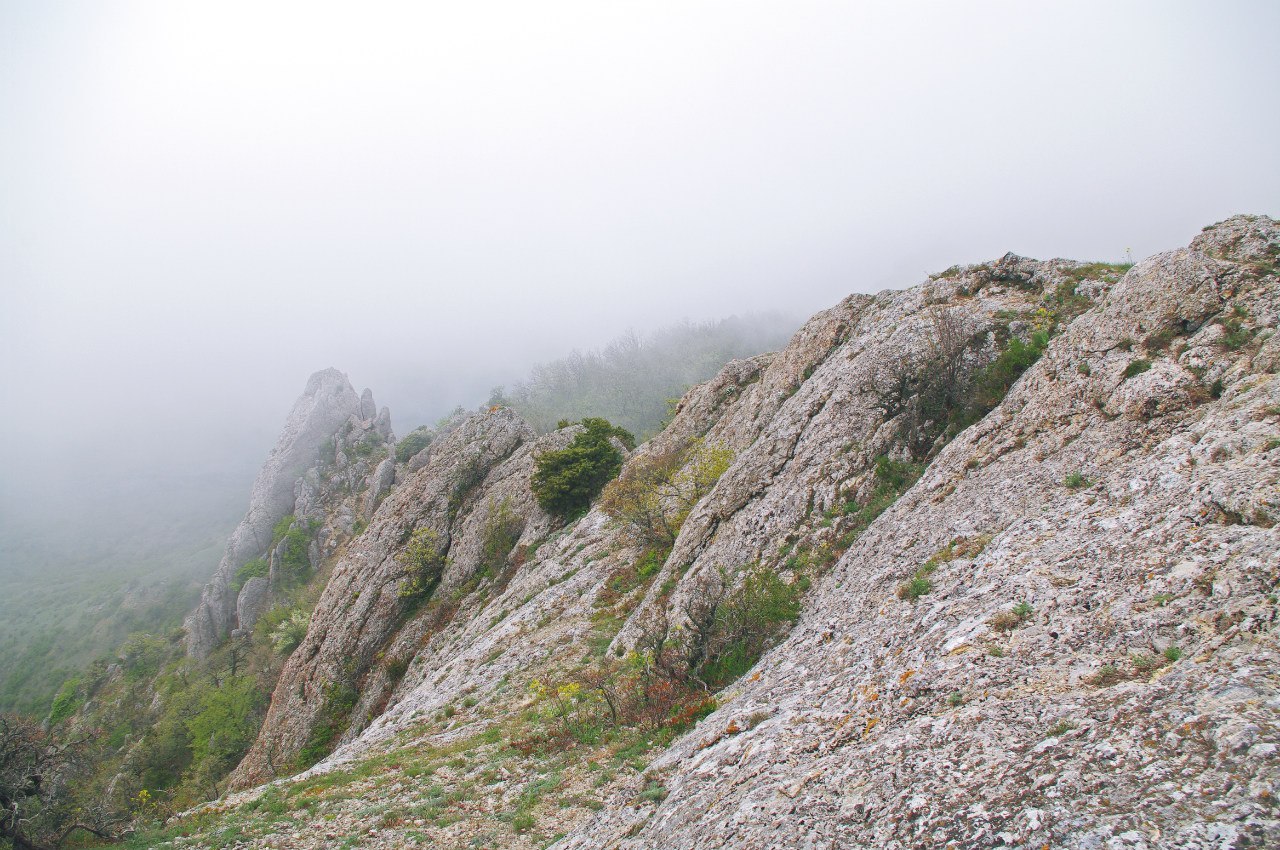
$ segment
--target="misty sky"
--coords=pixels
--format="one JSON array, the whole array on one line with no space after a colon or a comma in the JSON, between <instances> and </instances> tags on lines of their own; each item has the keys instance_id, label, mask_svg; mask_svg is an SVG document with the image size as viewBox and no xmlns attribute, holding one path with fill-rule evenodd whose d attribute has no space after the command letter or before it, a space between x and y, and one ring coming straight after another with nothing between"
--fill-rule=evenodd
<instances>
[{"instance_id":1,"label":"misty sky","mask_svg":"<svg viewBox=\"0 0 1280 850\"><path fill-rule=\"evenodd\" d=\"M0 421L0 512L64 480L61 471L241 464L249 480L310 372L336 365L392 409L400 432L523 375L532 362L603 343L623 330L774 308L804 317L852 292L908 285L948 265L1017 253L1115 261L1186 244L1202 226L1237 212L1277 213L1280 137L1280 3L1268 2L871 3L753 2L411 3L66 2L2 0L0 15L0 385L8 409Z\"/></svg>"}]
</instances>

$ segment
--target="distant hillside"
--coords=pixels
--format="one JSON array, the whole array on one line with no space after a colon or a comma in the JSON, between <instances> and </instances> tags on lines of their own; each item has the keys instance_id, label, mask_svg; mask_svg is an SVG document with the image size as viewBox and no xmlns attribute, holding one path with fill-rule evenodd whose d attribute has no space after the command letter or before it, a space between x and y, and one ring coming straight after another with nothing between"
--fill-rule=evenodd
<instances>
[{"instance_id":1,"label":"distant hillside","mask_svg":"<svg viewBox=\"0 0 1280 850\"><path fill-rule=\"evenodd\" d=\"M77 492L68 492L57 515L40 506L37 516L9 517L0 531L0 710L43 716L62 681L95 659L113 654L126 636L134 631L159 632L175 628L198 597L200 586L216 565L243 499L242 470L196 475L140 475L127 478L82 481Z\"/></svg>"},{"instance_id":2,"label":"distant hillside","mask_svg":"<svg viewBox=\"0 0 1280 850\"><path fill-rule=\"evenodd\" d=\"M534 367L528 380L515 385L510 391L496 389L490 403L511 406L542 434L555 428L560 419L574 421L591 416L603 417L644 439L661 430L669 414L669 402L679 398L690 387L714 376L729 361L784 348L799 321L773 312L699 323L683 322L642 337L631 331L597 351L580 352Z\"/></svg>"}]
</instances>

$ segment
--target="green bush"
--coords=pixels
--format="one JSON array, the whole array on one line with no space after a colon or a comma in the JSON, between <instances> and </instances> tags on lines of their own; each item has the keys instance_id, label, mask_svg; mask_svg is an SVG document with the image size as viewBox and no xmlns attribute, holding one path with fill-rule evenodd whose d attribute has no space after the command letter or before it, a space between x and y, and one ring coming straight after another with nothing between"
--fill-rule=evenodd
<instances>
[{"instance_id":1,"label":"green bush","mask_svg":"<svg viewBox=\"0 0 1280 850\"><path fill-rule=\"evenodd\" d=\"M511 554L522 535L525 525L524 519L512 511L507 500L489 506L489 513L481 534L481 549L478 568L480 574L486 576L496 576L504 570Z\"/></svg>"},{"instance_id":2,"label":"green bush","mask_svg":"<svg viewBox=\"0 0 1280 850\"><path fill-rule=\"evenodd\" d=\"M398 591L398 597L415 602L423 601L431 595L440 579L447 562L439 535L429 528L422 528L413 532L397 559L404 569L404 575Z\"/></svg>"},{"instance_id":3,"label":"green bush","mask_svg":"<svg viewBox=\"0 0 1280 850\"><path fill-rule=\"evenodd\" d=\"M281 519L273 529L272 549L279 547L279 569L282 582L287 585L299 584L306 580L310 573L311 565L308 549L317 524L311 521L301 521L291 514Z\"/></svg>"},{"instance_id":4,"label":"green bush","mask_svg":"<svg viewBox=\"0 0 1280 850\"><path fill-rule=\"evenodd\" d=\"M1091 486L1091 482L1079 472L1073 472L1065 476L1063 483L1069 489L1078 489Z\"/></svg>"},{"instance_id":5,"label":"green bush","mask_svg":"<svg viewBox=\"0 0 1280 850\"><path fill-rule=\"evenodd\" d=\"M544 452L535 461L535 469L531 481L532 490L540 506L549 513L562 519L568 519L585 513L591 501L609 481L617 475L622 465L622 456L609 439L616 436L629 448L634 447L634 439L630 433L614 426L605 419L588 418L581 421L583 429L566 449Z\"/></svg>"},{"instance_id":6,"label":"green bush","mask_svg":"<svg viewBox=\"0 0 1280 850\"><path fill-rule=\"evenodd\" d=\"M673 546L680 529L695 505L708 493L732 462L735 453L726 446L709 444L695 439L684 448L652 453L632 460L622 474L605 487L600 502L601 509L625 528L628 537L641 546L669 550Z\"/></svg>"},{"instance_id":7,"label":"green bush","mask_svg":"<svg viewBox=\"0 0 1280 850\"><path fill-rule=\"evenodd\" d=\"M341 735L349 724L350 716L359 698L359 692L349 682L330 682L324 688L324 701L307 740L298 755L298 765L303 768L311 766L330 753L334 743Z\"/></svg>"},{"instance_id":8,"label":"green bush","mask_svg":"<svg viewBox=\"0 0 1280 850\"><path fill-rule=\"evenodd\" d=\"M54 699L51 706L49 717L50 724L57 724L71 716L83 705L84 701L80 691L80 677L72 677L64 682Z\"/></svg>"},{"instance_id":9,"label":"green bush","mask_svg":"<svg viewBox=\"0 0 1280 850\"><path fill-rule=\"evenodd\" d=\"M282 656L288 656L304 639L309 627L310 616L305 610L294 610L271 630L269 639L275 652Z\"/></svg>"},{"instance_id":10,"label":"green bush","mask_svg":"<svg viewBox=\"0 0 1280 850\"><path fill-rule=\"evenodd\" d=\"M1126 367L1122 376L1126 380L1148 371L1152 366L1151 361L1144 359L1133 359Z\"/></svg>"},{"instance_id":11,"label":"green bush","mask_svg":"<svg viewBox=\"0 0 1280 850\"><path fill-rule=\"evenodd\" d=\"M426 426L422 426L409 433L397 444L395 456L398 463L406 463L430 444L433 438L433 431Z\"/></svg>"},{"instance_id":12,"label":"green bush","mask_svg":"<svg viewBox=\"0 0 1280 850\"><path fill-rule=\"evenodd\" d=\"M216 686L210 685L201 689L195 704L196 712L184 722L190 737L194 768L198 773L219 779L235 766L251 744L258 731L258 713L262 703L262 698L251 676L234 676L222 679Z\"/></svg>"},{"instance_id":13,"label":"green bush","mask_svg":"<svg viewBox=\"0 0 1280 850\"><path fill-rule=\"evenodd\" d=\"M716 607L698 676L711 687L717 689L737 679L753 666L763 653L799 617L801 588L799 582L787 583L775 572L757 563L749 569L741 585Z\"/></svg>"},{"instance_id":14,"label":"green bush","mask_svg":"<svg viewBox=\"0 0 1280 850\"><path fill-rule=\"evenodd\" d=\"M231 583L232 590L238 592L248 580L255 577L267 577L269 573L269 564L264 558L256 558L246 563L238 569Z\"/></svg>"},{"instance_id":15,"label":"green bush","mask_svg":"<svg viewBox=\"0 0 1280 850\"><path fill-rule=\"evenodd\" d=\"M994 361L980 371L976 378L973 392L965 418L976 422L997 406L1020 376L1039 359L1049 344L1048 332L1038 331L1031 335L1030 341L1026 344L1016 337L1011 338L1007 346Z\"/></svg>"}]
</instances>

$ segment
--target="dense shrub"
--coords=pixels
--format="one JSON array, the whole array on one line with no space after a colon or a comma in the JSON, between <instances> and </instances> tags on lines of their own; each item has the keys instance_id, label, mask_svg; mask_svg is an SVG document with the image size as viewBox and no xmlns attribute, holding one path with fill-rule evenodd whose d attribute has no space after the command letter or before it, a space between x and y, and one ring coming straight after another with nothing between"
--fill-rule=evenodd
<instances>
[{"instance_id":1,"label":"dense shrub","mask_svg":"<svg viewBox=\"0 0 1280 850\"><path fill-rule=\"evenodd\" d=\"M274 527L272 547L279 555L278 567L281 580L285 586L300 584L308 578L311 568L309 553L310 542L315 531L315 525L312 521L299 520L293 515L287 515Z\"/></svg>"},{"instance_id":2,"label":"dense shrub","mask_svg":"<svg viewBox=\"0 0 1280 850\"><path fill-rule=\"evenodd\" d=\"M292 611L270 631L270 642L275 652L282 656L287 656L299 645L305 637L310 624L310 615L304 610L297 609Z\"/></svg>"},{"instance_id":3,"label":"dense shrub","mask_svg":"<svg viewBox=\"0 0 1280 850\"><path fill-rule=\"evenodd\" d=\"M776 572L757 563L748 570L741 584L715 607L710 629L703 646L703 657L697 675L712 688L718 689L737 679L753 666L763 653L799 617L802 581L785 582Z\"/></svg>"},{"instance_id":4,"label":"dense shrub","mask_svg":"<svg viewBox=\"0 0 1280 850\"><path fill-rule=\"evenodd\" d=\"M193 704L194 712L185 722L190 738L195 779L198 783L214 785L239 762L257 735L263 698L251 676L240 675L223 678L215 684L211 683L197 690Z\"/></svg>"},{"instance_id":5,"label":"dense shrub","mask_svg":"<svg viewBox=\"0 0 1280 850\"><path fill-rule=\"evenodd\" d=\"M531 486L539 505L549 513L562 519L569 519L585 512L593 499L609 481L617 475L622 465L622 455L610 440L615 437L630 448L634 446L634 439L630 433L600 418L588 418L581 421L582 429L566 449L545 452L536 458Z\"/></svg>"},{"instance_id":6,"label":"dense shrub","mask_svg":"<svg viewBox=\"0 0 1280 850\"><path fill-rule=\"evenodd\" d=\"M120 651L120 657L126 678L135 681L155 675L167 658L169 650L168 644L163 638L143 633L135 633L126 640Z\"/></svg>"},{"instance_id":7,"label":"dense shrub","mask_svg":"<svg viewBox=\"0 0 1280 850\"><path fill-rule=\"evenodd\" d=\"M74 714L84 702L80 687L81 681L78 676L65 681L52 702L49 715L49 724L57 724Z\"/></svg>"}]
</instances>

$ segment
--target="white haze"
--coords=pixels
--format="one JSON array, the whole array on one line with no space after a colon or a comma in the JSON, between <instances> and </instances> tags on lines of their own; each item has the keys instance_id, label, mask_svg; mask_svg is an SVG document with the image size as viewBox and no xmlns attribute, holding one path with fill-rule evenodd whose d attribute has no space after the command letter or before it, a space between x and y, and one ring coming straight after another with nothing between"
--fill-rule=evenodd
<instances>
[{"instance_id":1,"label":"white haze","mask_svg":"<svg viewBox=\"0 0 1280 850\"><path fill-rule=\"evenodd\" d=\"M531 362L602 344L622 331L767 309L804 317L852 292L908 285L948 265L1017 253L1115 261L1184 244L1204 225L1237 212L1276 213L1280 5L1273 2L868 3L758 2L407 3L65 2L5 0L0 11L0 384L7 407L0 426L0 517L15 523L50 510L74 534L80 505L111 500L116 477L214 474L242 505L252 475L310 372L334 364L392 408L400 432L523 376Z\"/></svg>"}]
</instances>

